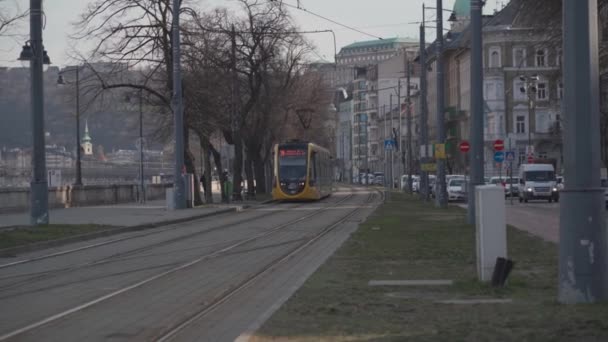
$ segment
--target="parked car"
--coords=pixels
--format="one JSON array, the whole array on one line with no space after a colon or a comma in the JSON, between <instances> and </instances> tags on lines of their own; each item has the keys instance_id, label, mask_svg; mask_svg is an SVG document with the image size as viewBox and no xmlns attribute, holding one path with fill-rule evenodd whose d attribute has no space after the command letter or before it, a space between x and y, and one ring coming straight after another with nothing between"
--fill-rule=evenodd
<instances>
[{"instance_id":1,"label":"parked car","mask_svg":"<svg viewBox=\"0 0 608 342\"><path fill-rule=\"evenodd\" d=\"M408 190L408 175L402 175L401 180L401 190ZM417 192L417 187L416 183L419 179L419 176L415 175L412 175L412 191Z\"/></svg>"},{"instance_id":2,"label":"parked car","mask_svg":"<svg viewBox=\"0 0 608 342\"><path fill-rule=\"evenodd\" d=\"M557 187L558 191L559 191L563 190L564 186L564 177L562 176L557 176L556 179Z\"/></svg>"},{"instance_id":3,"label":"parked car","mask_svg":"<svg viewBox=\"0 0 608 342\"><path fill-rule=\"evenodd\" d=\"M378 175L374 177L374 179L373 184L376 185L383 186L385 185L384 176L382 175Z\"/></svg>"},{"instance_id":4,"label":"parked car","mask_svg":"<svg viewBox=\"0 0 608 342\"><path fill-rule=\"evenodd\" d=\"M508 196L518 196L519 194L519 177L510 177L505 179L506 186L505 188L507 197Z\"/></svg>"},{"instance_id":5,"label":"parked car","mask_svg":"<svg viewBox=\"0 0 608 342\"><path fill-rule=\"evenodd\" d=\"M460 178L461 177L452 177L447 184L448 201L459 201L465 199L465 191L466 181L464 177Z\"/></svg>"}]
</instances>

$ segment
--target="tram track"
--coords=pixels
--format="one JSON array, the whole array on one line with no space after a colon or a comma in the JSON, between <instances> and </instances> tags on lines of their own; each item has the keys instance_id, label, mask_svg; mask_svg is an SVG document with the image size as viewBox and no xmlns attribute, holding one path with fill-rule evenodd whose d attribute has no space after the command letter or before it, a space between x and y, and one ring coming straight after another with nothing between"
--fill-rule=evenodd
<instances>
[{"instance_id":1,"label":"tram track","mask_svg":"<svg viewBox=\"0 0 608 342\"><path fill-rule=\"evenodd\" d=\"M311 245L344 223L353 216L358 213L358 208L350 211L339 219L320 230L320 231L305 239L294 248L282 254L268 263L261 269L240 282L224 293L218 296L214 301L167 330L154 340L158 342L166 342L178 337L179 333L187 329L190 325L211 313L236 295L250 286L256 281L279 266L286 262ZM376 194L382 196L377 192L370 192L366 200L362 205L373 203Z\"/></svg>"},{"instance_id":2,"label":"tram track","mask_svg":"<svg viewBox=\"0 0 608 342\"><path fill-rule=\"evenodd\" d=\"M145 279L132 284L61 312L43 319L31 324L0 336L0 341L6 340L15 336L31 331L35 330L47 324L64 318L68 316L101 303L120 295L138 288L153 282L159 279L191 267L206 261L228 254L238 248L273 235L297 223L308 219L317 215L321 212L331 209L352 198L358 191L352 192L351 194L328 206L281 224L275 226L251 237L236 242L224 247L197 257L197 258L181 264L151 276ZM315 234L315 237L304 240L299 245L298 250L305 248L305 246L311 244L316 239L320 238L332 229L357 212L356 209L349 212L347 216L343 217L340 221L329 226L333 228L326 228L326 233ZM372 201L374 196L370 194L365 203ZM269 267L281 261L276 260ZM281 260L286 259L284 255Z\"/></svg>"},{"instance_id":3,"label":"tram track","mask_svg":"<svg viewBox=\"0 0 608 342\"><path fill-rule=\"evenodd\" d=\"M41 281L49 278L68 273L123 260L126 257L131 256L157 248L215 232L224 229L264 219L283 211L270 211L253 217L249 217L216 226L200 231L183 235L170 239L161 241L141 247L110 255L97 260L73 266L62 268L22 274L0 277L0 281L15 279L20 280L4 285L0 285L0 291L4 291L25 284L29 284L34 281ZM73 250L73 253L83 251L87 249L97 248L137 238L142 238L158 234L172 230L179 229L179 227L174 227L156 232L152 232L124 238L112 240L107 243L90 245L90 248ZM31 260L30 262L39 261L68 254L64 253L60 254L54 253ZM285 210L297 209L307 204L290 204ZM316 210L306 217L313 215L320 210ZM328 197L323 201L330 201L333 197ZM196 224L198 220L188 224ZM342 200L347 200L349 197Z\"/></svg>"}]
</instances>

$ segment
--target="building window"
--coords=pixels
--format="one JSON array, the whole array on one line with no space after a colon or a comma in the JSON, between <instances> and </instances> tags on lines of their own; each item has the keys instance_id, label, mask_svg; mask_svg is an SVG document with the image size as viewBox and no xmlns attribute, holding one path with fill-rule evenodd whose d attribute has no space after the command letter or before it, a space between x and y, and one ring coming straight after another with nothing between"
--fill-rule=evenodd
<instances>
[{"instance_id":1,"label":"building window","mask_svg":"<svg viewBox=\"0 0 608 342\"><path fill-rule=\"evenodd\" d=\"M560 82L558 83L557 96L559 100L563 99L564 90L563 89L563 83Z\"/></svg>"},{"instance_id":2,"label":"building window","mask_svg":"<svg viewBox=\"0 0 608 342\"><path fill-rule=\"evenodd\" d=\"M513 53L513 57L514 67L526 67L526 56L525 49L523 48L515 48Z\"/></svg>"},{"instance_id":3,"label":"building window","mask_svg":"<svg viewBox=\"0 0 608 342\"><path fill-rule=\"evenodd\" d=\"M516 118L516 133L521 134L526 133L526 131L525 116L521 115L518 115Z\"/></svg>"},{"instance_id":4,"label":"building window","mask_svg":"<svg viewBox=\"0 0 608 342\"><path fill-rule=\"evenodd\" d=\"M518 81L514 83L513 92L514 100L517 101L522 101L526 99L526 94L520 90L525 87L525 83L520 81Z\"/></svg>"},{"instance_id":5,"label":"building window","mask_svg":"<svg viewBox=\"0 0 608 342\"><path fill-rule=\"evenodd\" d=\"M489 67L492 68L497 68L501 67L500 48L496 47L492 47L494 48L490 48L489 52L490 56L490 60Z\"/></svg>"},{"instance_id":6,"label":"building window","mask_svg":"<svg viewBox=\"0 0 608 342\"><path fill-rule=\"evenodd\" d=\"M545 50L540 49L536 51L536 66L539 67L545 67L547 64L546 60L547 56L547 54Z\"/></svg>"},{"instance_id":7,"label":"building window","mask_svg":"<svg viewBox=\"0 0 608 342\"><path fill-rule=\"evenodd\" d=\"M496 98L495 85L494 83L486 83L485 88L485 99L489 100L493 100Z\"/></svg>"},{"instance_id":8,"label":"building window","mask_svg":"<svg viewBox=\"0 0 608 342\"><path fill-rule=\"evenodd\" d=\"M538 83L537 86L537 99L540 100L546 100L547 98L547 84L545 83Z\"/></svg>"},{"instance_id":9,"label":"building window","mask_svg":"<svg viewBox=\"0 0 608 342\"><path fill-rule=\"evenodd\" d=\"M524 148L519 148L518 153L518 160L520 165L523 164L525 164L527 160L526 149Z\"/></svg>"},{"instance_id":10,"label":"building window","mask_svg":"<svg viewBox=\"0 0 608 342\"><path fill-rule=\"evenodd\" d=\"M562 51L558 49L556 52L556 66L561 66L562 64L562 57L563 59Z\"/></svg>"}]
</instances>

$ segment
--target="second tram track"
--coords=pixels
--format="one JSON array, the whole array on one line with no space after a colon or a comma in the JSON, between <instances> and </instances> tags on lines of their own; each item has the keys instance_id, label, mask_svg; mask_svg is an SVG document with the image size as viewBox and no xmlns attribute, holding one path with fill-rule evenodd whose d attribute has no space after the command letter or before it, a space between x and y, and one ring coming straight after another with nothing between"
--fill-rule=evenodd
<instances>
[{"instance_id":1,"label":"second tram track","mask_svg":"<svg viewBox=\"0 0 608 342\"><path fill-rule=\"evenodd\" d=\"M49 323L63 318L72 314L93 306L117 296L150 283L158 279L169 275L203 262L225 254L234 249L281 231L285 228L314 216L321 212L326 211L342 203L355 196L360 191L354 191L344 198L326 207L324 207L313 212L290 221L276 226L252 237L242 240L220 249L203 255L195 259L137 282L67 310L46 318L22 328L13 331L0 336L0 342L21 334L38 328ZM343 220L355 214L357 209L351 211ZM366 203L372 200L374 196L370 194ZM342 222L339 222L332 225L337 226Z\"/></svg>"},{"instance_id":2,"label":"second tram track","mask_svg":"<svg viewBox=\"0 0 608 342\"><path fill-rule=\"evenodd\" d=\"M182 331L189 326L215 310L220 306L245 289L267 273L287 261L306 248L344 223L351 217L358 213L359 207L365 204L372 203L375 197L376 191L370 191L366 201L353 210L336 221L326 226L318 232L312 235L310 238L304 239L304 242L269 262L260 270L249 276L238 284L231 287L231 289L217 297L213 302L179 323L165 332L159 337L154 340L158 342L165 342L170 341L178 335Z\"/></svg>"}]
</instances>

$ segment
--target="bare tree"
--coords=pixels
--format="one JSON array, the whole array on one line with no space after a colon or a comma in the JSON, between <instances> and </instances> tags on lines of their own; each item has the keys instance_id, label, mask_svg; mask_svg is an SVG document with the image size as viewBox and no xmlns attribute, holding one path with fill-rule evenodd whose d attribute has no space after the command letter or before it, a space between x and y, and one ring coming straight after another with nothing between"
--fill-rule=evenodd
<instances>
[{"instance_id":1,"label":"bare tree","mask_svg":"<svg viewBox=\"0 0 608 342\"><path fill-rule=\"evenodd\" d=\"M28 12L21 9L17 3L17 1L0 0L0 37L3 36L11 35L14 27L18 25L18 23L28 15Z\"/></svg>"},{"instance_id":2,"label":"bare tree","mask_svg":"<svg viewBox=\"0 0 608 342\"><path fill-rule=\"evenodd\" d=\"M131 68L144 68L149 71L142 83L132 80L109 82L100 77L101 89L129 88L144 91L154 100L164 115L162 122L160 135L170 133L170 125L172 82L172 15L171 0L96 0L89 5L76 24L77 33L72 36L77 41L84 40L93 41L95 45L89 55L89 59L108 61L118 66L125 65ZM189 151L188 127L185 127L184 145L186 150L184 158L186 171L196 175L193 155ZM180 15L191 17L197 15L193 9L184 5L190 1L184 0ZM199 192L195 192L195 204L202 203ZM195 176L195 186L198 187L198 177ZM185 123L189 111L185 110Z\"/></svg>"}]
</instances>

